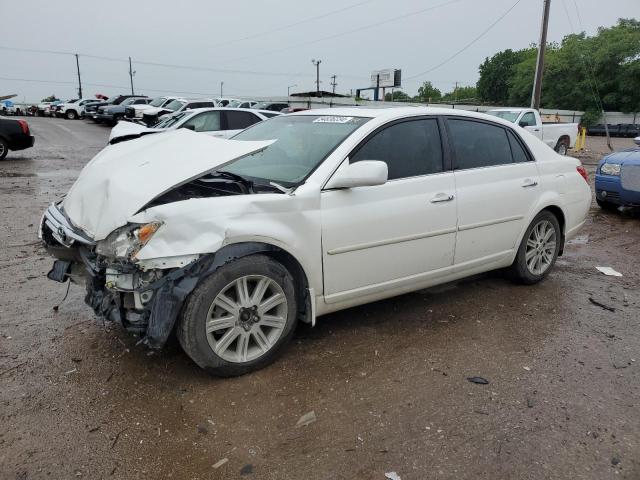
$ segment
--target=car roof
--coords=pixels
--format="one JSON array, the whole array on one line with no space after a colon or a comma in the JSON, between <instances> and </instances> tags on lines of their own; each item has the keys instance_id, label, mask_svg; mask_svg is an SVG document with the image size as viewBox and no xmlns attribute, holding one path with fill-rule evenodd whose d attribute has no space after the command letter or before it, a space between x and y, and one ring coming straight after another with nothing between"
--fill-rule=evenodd
<instances>
[{"instance_id":1,"label":"car roof","mask_svg":"<svg viewBox=\"0 0 640 480\"><path fill-rule=\"evenodd\" d=\"M225 107L201 107L203 108L190 109L183 112L175 112L178 113L183 113L187 112L192 113L199 113L209 111L238 111L254 113L258 112L259 113L264 113L265 111L247 108ZM271 114L279 112L267 111L266 112Z\"/></svg>"},{"instance_id":2,"label":"car roof","mask_svg":"<svg viewBox=\"0 0 640 480\"><path fill-rule=\"evenodd\" d=\"M273 111L273 110L253 109L238 109L240 110L244 110L248 111L257 112L267 115L273 116L277 116L282 115L282 112Z\"/></svg>"},{"instance_id":3,"label":"car roof","mask_svg":"<svg viewBox=\"0 0 640 480\"><path fill-rule=\"evenodd\" d=\"M366 117L384 120L390 120L419 115L449 115L460 116L483 119L513 127L512 123L502 119L482 113L458 109L412 106L408 107L369 108L355 107L346 107L308 110L290 113L288 115L306 116L310 115L343 116Z\"/></svg>"}]
</instances>

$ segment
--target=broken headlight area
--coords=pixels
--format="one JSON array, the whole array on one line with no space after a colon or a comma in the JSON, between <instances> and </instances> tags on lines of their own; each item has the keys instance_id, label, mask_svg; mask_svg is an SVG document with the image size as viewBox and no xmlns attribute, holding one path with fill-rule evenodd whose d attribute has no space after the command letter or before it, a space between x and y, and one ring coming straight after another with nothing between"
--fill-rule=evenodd
<instances>
[{"instance_id":1,"label":"broken headlight area","mask_svg":"<svg viewBox=\"0 0 640 480\"><path fill-rule=\"evenodd\" d=\"M96 254L109 258L133 260L137 254L148 242L162 225L160 222L153 222L141 225L139 224L128 225L118 229L113 232L105 239L97 243L95 248Z\"/></svg>"},{"instance_id":2,"label":"broken headlight area","mask_svg":"<svg viewBox=\"0 0 640 480\"><path fill-rule=\"evenodd\" d=\"M140 271L136 266L123 262L110 262L104 257L96 257L96 262L92 273L87 280L87 292L85 301L94 311L98 315L107 320L121 323L128 331L145 332L148 325L150 316L150 308L154 299L156 290L165 272L161 270Z\"/></svg>"}]
</instances>

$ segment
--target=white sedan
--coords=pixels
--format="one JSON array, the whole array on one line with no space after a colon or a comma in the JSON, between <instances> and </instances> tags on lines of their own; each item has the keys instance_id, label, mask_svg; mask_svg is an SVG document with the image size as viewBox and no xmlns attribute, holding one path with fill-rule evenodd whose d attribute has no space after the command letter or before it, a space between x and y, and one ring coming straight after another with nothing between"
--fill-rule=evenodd
<instances>
[{"instance_id":1,"label":"white sedan","mask_svg":"<svg viewBox=\"0 0 640 480\"><path fill-rule=\"evenodd\" d=\"M199 108L175 113L162 119L157 123L150 127L137 123L126 121L120 121L111 131L109 138L109 143L117 143L121 141L140 137L147 134L183 128L221 138L229 138L246 128L254 124L280 114L275 112L244 109L215 107L216 108Z\"/></svg>"},{"instance_id":2,"label":"white sedan","mask_svg":"<svg viewBox=\"0 0 640 480\"><path fill-rule=\"evenodd\" d=\"M501 119L471 112L427 108L343 109L306 111L261 122L226 141L183 129L108 146L87 165L64 199L47 209L40 232L47 248L57 259L48 277L58 281L87 279L87 301L97 314L142 334L147 345L159 349L174 329L183 348L196 363L215 375L239 375L265 366L282 352L299 320L313 324L320 315L496 269L506 269L514 280L528 285L542 280L551 270L564 245L583 225L592 200L586 173L578 160L561 156L525 130Z\"/></svg>"}]
</instances>

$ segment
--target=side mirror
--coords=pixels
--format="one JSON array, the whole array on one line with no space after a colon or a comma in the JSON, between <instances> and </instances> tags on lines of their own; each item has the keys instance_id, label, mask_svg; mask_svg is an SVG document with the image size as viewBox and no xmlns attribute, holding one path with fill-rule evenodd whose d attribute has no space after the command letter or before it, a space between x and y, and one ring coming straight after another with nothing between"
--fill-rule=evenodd
<instances>
[{"instance_id":1,"label":"side mirror","mask_svg":"<svg viewBox=\"0 0 640 480\"><path fill-rule=\"evenodd\" d=\"M326 189L340 189L367 186L373 186L385 184L388 178L388 168L386 163L382 161L372 160L365 160L353 163L349 163L345 166L340 167L326 185Z\"/></svg>"},{"instance_id":2,"label":"side mirror","mask_svg":"<svg viewBox=\"0 0 640 480\"><path fill-rule=\"evenodd\" d=\"M524 121L520 121L519 124L520 127L524 127L523 128L528 126L528 122Z\"/></svg>"},{"instance_id":3,"label":"side mirror","mask_svg":"<svg viewBox=\"0 0 640 480\"><path fill-rule=\"evenodd\" d=\"M181 127L179 128L189 129L187 130L195 131L195 125L184 125Z\"/></svg>"}]
</instances>

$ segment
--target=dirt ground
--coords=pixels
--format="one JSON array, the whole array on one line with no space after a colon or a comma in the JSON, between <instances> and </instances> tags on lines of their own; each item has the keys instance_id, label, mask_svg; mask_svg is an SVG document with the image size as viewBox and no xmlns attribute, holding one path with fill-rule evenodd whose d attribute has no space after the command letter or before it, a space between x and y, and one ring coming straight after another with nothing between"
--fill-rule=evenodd
<instances>
[{"instance_id":1,"label":"dirt ground","mask_svg":"<svg viewBox=\"0 0 640 480\"><path fill-rule=\"evenodd\" d=\"M98 323L84 302L82 288L73 287L64 301L66 286L45 279L52 262L37 241L37 226L45 207L69 188L84 164L105 145L109 129L82 121L28 119L37 140L34 149L12 153L0 165L0 425L0 479L8 479L280 479L385 479L385 473L395 471L403 479L640 479L640 368L639 217L591 209L587 226L568 247L550 276L536 287L515 286L494 273L321 317L316 328L300 326L285 356L263 371L233 379L216 379L203 374L175 344L152 355L121 329ZM603 139L590 137L585 162L592 175L599 153L605 151ZM594 266L610 266L624 274L618 278L600 274ZM307 426L295 427L300 417L314 410L317 420ZM486 386L467 381L475 375L489 380ZM632 145L631 140L615 140L616 149Z\"/></svg>"}]
</instances>

